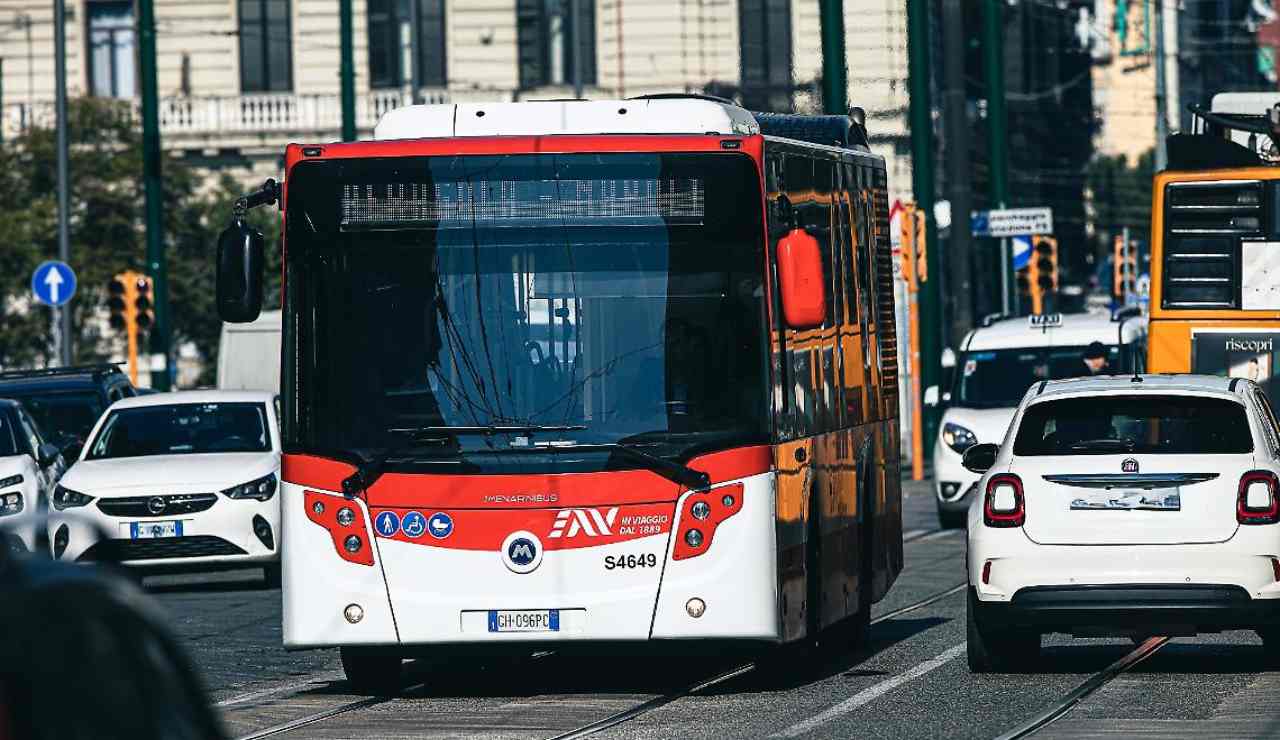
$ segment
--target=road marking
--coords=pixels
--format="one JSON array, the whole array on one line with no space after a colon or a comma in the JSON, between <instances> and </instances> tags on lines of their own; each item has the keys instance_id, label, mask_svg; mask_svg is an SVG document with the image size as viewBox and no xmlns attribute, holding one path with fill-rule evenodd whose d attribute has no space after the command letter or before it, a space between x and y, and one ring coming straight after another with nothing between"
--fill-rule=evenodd
<instances>
[{"instance_id":1,"label":"road marking","mask_svg":"<svg viewBox=\"0 0 1280 740\"><path fill-rule=\"evenodd\" d=\"M793 738L811 731L841 716L858 709L890 691L938 668L962 654L966 648L966 643L961 643L945 651L934 658L918 665L904 673L876 684L833 706L810 719L796 724L770 736L774 738Z\"/></svg>"},{"instance_id":2,"label":"road marking","mask_svg":"<svg viewBox=\"0 0 1280 740\"><path fill-rule=\"evenodd\" d=\"M234 696L215 703L214 707L228 707L300 689L319 682L332 682L340 680L344 677L341 672L314 673L302 680L291 682L260 690Z\"/></svg>"}]
</instances>

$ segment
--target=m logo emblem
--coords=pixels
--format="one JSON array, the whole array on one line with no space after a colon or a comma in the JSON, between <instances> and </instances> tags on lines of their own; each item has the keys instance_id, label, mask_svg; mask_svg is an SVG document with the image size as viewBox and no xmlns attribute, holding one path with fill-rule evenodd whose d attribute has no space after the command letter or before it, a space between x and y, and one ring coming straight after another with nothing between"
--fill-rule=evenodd
<instances>
[{"instance_id":1,"label":"m logo emblem","mask_svg":"<svg viewBox=\"0 0 1280 740\"><path fill-rule=\"evenodd\" d=\"M525 531L517 531L507 536L502 545L501 556L508 569L519 574L530 573L540 565L543 557L543 550L540 540L532 533Z\"/></svg>"},{"instance_id":2,"label":"m logo emblem","mask_svg":"<svg viewBox=\"0 0 1280 740\"><path fill-rule=\"evenodd\" d=\"M1127 458L1122 461L1121 468L1122 472L1127 473L1139 473L1139 464L1137 460L1133 458Z\"/></svg>"}]
</instances>

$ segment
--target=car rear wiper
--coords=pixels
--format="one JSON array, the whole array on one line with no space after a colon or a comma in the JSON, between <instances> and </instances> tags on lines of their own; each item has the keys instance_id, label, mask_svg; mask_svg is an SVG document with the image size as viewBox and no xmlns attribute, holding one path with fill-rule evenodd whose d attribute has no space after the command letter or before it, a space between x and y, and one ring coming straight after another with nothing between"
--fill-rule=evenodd
<instances>
[{"instance_id":1,"label":"car rear wiper","mask_svg":"<svg viewBox=\"0 0 1280 740\"><path fill-rule=\"evenodd\" d=\"M1136 447L1136 441L1129 439L1117 439L1105 438L1103 439L1083 440L1069 445L1067 449L1074 450L1102 449L1119 448L1127 451L1132 450Z\"/></svg>"}]
</instances>

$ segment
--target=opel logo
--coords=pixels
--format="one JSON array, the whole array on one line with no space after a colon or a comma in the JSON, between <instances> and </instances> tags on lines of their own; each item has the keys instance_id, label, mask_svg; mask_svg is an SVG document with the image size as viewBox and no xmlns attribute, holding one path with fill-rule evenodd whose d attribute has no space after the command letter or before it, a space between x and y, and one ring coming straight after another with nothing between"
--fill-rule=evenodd
<instances>
[{"instance_id":1,"label":"opel logo","mask_svg":"<svg viewBox=\"0 0 1280 740\"><path fill-rule=\"evenodd\" d=\"M156 515L162 514L166 508L166 500L160 496L153 496L147 500L146 505L149 512Z\"/></svg>"},{"instance_id":2,"label":"opel logo","mask_svg":"<svg viewBox=\"0 0 1280 740\"><path fill-rule=\"evenodd\" d=\"M510 534L503 542L500 554L504 563L509 570L519 574L530 573L540 565L543 555L543 550L540 540L533 534L527 531L518 531Z\"/></svg>"}]
</instances>

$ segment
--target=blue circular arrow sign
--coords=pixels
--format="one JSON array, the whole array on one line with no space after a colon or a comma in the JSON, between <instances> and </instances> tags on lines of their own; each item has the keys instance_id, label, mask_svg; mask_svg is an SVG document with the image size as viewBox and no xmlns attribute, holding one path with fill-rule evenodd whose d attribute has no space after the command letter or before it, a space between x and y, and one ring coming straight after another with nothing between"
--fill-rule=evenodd
<instances>
[{"instance_id":1,"label":"blue circular arrow sign","mask_svg":"<svg viewBox=\"0 0 1280 740\"><path fill-rule=\"evenodd\" d=\"M47 305L60 306L70 301L75 292L77 284L75 273L66 263L59 261L46 261L37 267L32 276L32 290L37 300Z\"/></svg>"}]
</instances>

